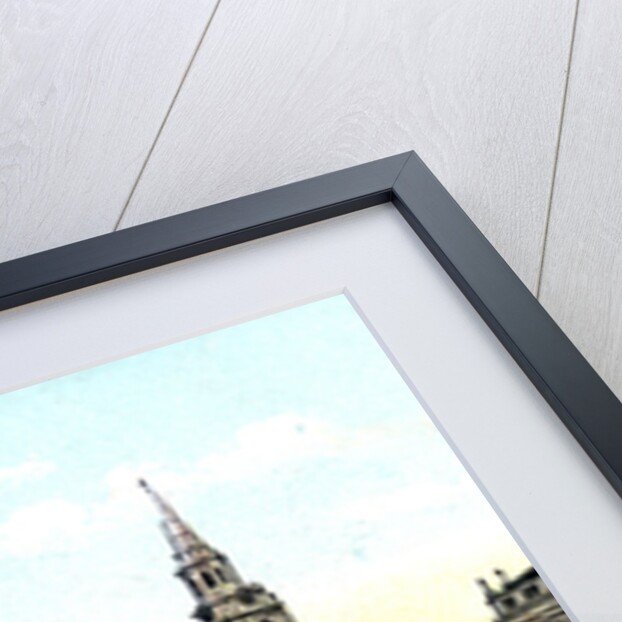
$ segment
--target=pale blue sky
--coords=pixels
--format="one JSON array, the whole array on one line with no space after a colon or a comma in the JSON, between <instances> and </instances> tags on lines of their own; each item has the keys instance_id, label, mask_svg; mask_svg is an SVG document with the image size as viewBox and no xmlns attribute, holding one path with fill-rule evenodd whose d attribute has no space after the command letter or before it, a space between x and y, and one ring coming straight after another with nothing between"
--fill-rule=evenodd
<instances>
[{"instance_id":1,"label":"pale blue sky","mask_svg":"<svg viewBox=\"0 0 622 622\"><path fill-rule=\"evenodd\" d=\"M170 499L206 539L229 554L244 577L264 583L288 600L302 622L333 620L362 587L373 583L383 594L402 577L424 585L434 577L434 588L425 588L433 603L424 611L414 602L417 586L404 595L403 620L422 610L429 620L439 620L432 592L464 602L463 621L489 619L472 582L474 575L489 572L491 563L519 568L527 563L346 299L340 296L0 396L0 599L4 619L21 622L45 619L54 622L136 621L167 622L185 619L192 606L183 586L170 576L174 565L156 525L156 515L134 483L141 474ZM451 564L446 584L438 585L446 564Z\"/></svg>"}]
</instances>

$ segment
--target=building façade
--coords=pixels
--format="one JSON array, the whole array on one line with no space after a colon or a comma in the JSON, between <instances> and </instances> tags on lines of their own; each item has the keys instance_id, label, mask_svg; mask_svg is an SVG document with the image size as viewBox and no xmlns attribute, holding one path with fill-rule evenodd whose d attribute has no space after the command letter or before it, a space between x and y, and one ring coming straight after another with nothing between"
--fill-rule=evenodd
<instances>
[{"instance_id":1,"label":"building fa\u00e7ade","mask_svg":"<svg viewBox=\"0 0 622 622\"><path fill-rule=\"evenodd\" d=\"M495 613L494 622L570 622L570 620L534 568L530 568L512 579L503 570L495 570L499 584L497 589L492 588L486 580L482 579L477 580L484 594L487 603Z\"/></svg>"}]
</instances>

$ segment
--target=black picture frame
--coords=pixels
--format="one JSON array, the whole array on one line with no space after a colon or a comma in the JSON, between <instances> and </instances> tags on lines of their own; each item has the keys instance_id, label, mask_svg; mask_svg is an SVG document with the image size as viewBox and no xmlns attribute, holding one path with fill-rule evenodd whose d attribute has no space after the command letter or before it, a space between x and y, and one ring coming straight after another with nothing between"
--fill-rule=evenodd
<instances>
[{"instance_id":1,"label":"black picture frame","mask_svg":"<svg viewBox=\"0 0 622 622\"><path fill-rule=\"evenodd\" d=\"M35 254L0 264L0 311L223 248L384 203L391 202L430 251L620 496L622 492L622 404L423 162L412 151L122 230Z\"/></svg>"}]
</instances>

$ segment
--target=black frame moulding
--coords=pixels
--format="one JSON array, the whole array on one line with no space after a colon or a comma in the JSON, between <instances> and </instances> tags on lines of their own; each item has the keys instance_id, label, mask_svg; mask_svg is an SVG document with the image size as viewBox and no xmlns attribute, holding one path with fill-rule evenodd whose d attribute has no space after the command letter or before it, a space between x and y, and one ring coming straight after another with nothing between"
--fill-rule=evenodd
<instances>
[{"instance_id":1,"label":"black frame moulding","mask_svg":"<svg viewBox=\"0 0 622 622\"><path fill-rule=\"evenodd\" d=\"M621 497L622 487L622 404L421 160L412 151L159 220L21 258L0 264L0 311L162 265L387 202L394 205L550 405Z\"/></svg>"}]
</instances>

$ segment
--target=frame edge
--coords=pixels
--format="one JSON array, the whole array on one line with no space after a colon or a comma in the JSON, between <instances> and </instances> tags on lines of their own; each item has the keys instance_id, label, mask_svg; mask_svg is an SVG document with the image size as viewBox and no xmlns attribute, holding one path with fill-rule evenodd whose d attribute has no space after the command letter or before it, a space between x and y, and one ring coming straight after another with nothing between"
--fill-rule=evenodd
<instances>
[{"instance_id":1,"label":"frame edge","mask_svg":"<svg viewBox=\"0 0 622 622\"><path fill-rule=\"evenodd\" d=\"M618 494L622 497L622 455L618 442L622 437L622 404L611 390L486 238L417 155L413 153L396 179L393 191L393 201L397 209L561 420Z\"/></svg>"},{"instance_id":2,"label":"frame edge","mask_svg":"<svg viewBox=\"0 0 622 622\"><path fill-rule=\"evenodd\" d=\"M0 264L0 311L170 263L355 211L390 201L394 182L413 152L407 152L190 211L5 262Z\"/></svg>"},{"instance_id":3,"label":"frame edge","mask_svg":"<svg viewBox=\"0 0 622 622\"><path fill-rule=\"evenodd\" d=\"M622 435L622 404L605 383L415 152L411 151L209 206L2 263L0 267L0 307L1 311L145 270L391 201L550 406L618 494L622 497L622 452L618 451Z\"/></svg>"}]
</instances>

